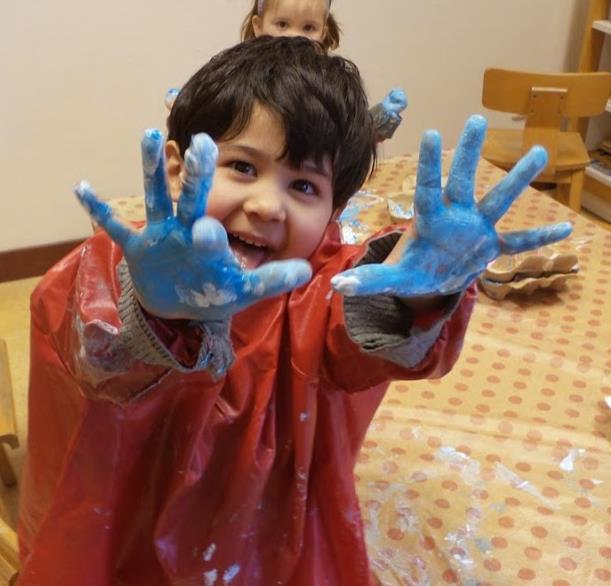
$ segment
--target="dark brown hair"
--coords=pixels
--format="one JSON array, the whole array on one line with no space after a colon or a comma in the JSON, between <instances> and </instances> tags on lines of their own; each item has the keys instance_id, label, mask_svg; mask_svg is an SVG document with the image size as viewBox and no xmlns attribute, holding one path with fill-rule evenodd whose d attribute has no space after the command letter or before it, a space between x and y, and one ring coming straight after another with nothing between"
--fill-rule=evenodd
<instances>
[{"instance_id":1,"label":"dark brown hair","mask_svg":"<svg viewBox=\"0 0 611 586\"><path fill-rule=\"evenodd\" d=\"M283 126L286 145L283 155L296 169L309 159L319 164L328 156L331 162L333 174L334 206L341 207L360 187L375 164L376 149L373 125L359 71L352 62L341 57L329 55L317 44L303 37L278 37L262 36L227 49L214 57L195 74L180 91L168 117L168 139L177 141L183 156L194 134L204 132L216 140L233 138L239 135L249 122L255 104L259 104L275 115Z\"/></svg>"},{"instance_id":2,"label":"dark brown hair","mask_svg":"<svg viewBox=\"0 0 611 586\"><path fill-rule=\"evenodd\" d=\"M326 34L321 43L325 50L333 50L339 47L341 33L341 29L337 21L331 12L329 12L326 23L327 29ZM253 17L258 15L258 0L253 0L253 6L245 18L241 27L241 40L246 41L256 37L253 25Z\"/></svg>"}]
</instances>

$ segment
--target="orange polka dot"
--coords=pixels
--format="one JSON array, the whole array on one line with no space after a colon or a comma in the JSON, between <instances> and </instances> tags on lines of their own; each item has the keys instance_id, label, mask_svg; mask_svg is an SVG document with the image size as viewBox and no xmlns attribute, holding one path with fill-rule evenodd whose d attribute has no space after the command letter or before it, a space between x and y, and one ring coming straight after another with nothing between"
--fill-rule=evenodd
<instances>
[{"instance_id":1,"label":"orange polka dot","mask_svg":"<svg viewBox=\"0 0 611 586\"><path fill-rule=\"evenodd\" d=\"M579 497L574 500L574 501L577 506L581 508L590 508L591 506L591 502L588 498L584 497Z\"/></svg>"},{"instance_id":2,"label":"orange polka dot","mask_svg":"<svg viewBox=\"0 0 611 586\"><path fill-rule=\"evenodd\" d=\"M498 523L501 526L505 528L513 528L515 524L513 518L506 516L499 518Z\"/></svg>"},{"instance_id":3,"label":"orange polka dot","mask_svg":"<svg viewBox=\"0 0 611 586\"><path fill-rule=\"evenodd\" d=\"M607 559L611 559L611 547L602 547L598 550L600 556Z\"/></svg>"},{"instance_id":4,"label":"orange polka dot","mask_svg":"<svg viewBox=\"0 0 611 586\"><path fill-rule=\"evenodd\" d=\"M440 438L435 436L430 436L427 440L427 445L432 448L437 448L441 446L442 442Z\"/></svg>"},{"instance_id":5,"label":"orange polka dot","mask_svg":"<svg viewBox=\"0 0 611 586\"><path fill-rule=\"evenodd\" d=\"M443 573L442 577L444 581L445 582L451 584L458 583L458 578L456 574L453 570L449 569Z\"/></svg>"},{"instance_id":6,"label":"orange polka dot","mask_svg":"<svg viewBox=\"0 0 611 586\"><path fill-rule=\"evenodd\" d=\"M559 560L559 564L564 570L569 571L573 571L577 568L577 564L572 558L566 557L564 557Z\"/></svg>"},{"instance_id":7,"label":"orange polka dot","mask_svg":"<svg viewBox=\"0 0 611 586\"><path fill-rule=\"evenodd\" d=\"M567 545L568 546L574 549L576 549L581 548L582 544L582 541L578 538L574 536L567 536L564 540L564 541Z\"/></svg>"},{"instance_id":8,"label":"orange polka dot","mask_svg":"<svg viewBox=\"0 0 611 586\"><path fill-rule=\"evenodd\" d=\"M535 537L539 538L543 538L547 537L548 533L548 531L543 527L539 526L535 526L531 528L531 532Z\"/></svg>"},{"instance_id":9,"label":"orange polka dot","mask_svg":"<svg viewBox=\"0 0 611 586\"><path fill-rule=\"evenodd\" d=\"M451 480L444 480L442 483L442 487L447 490L454 491L458 488L458 487L457 483Z\"/></svg>"},{"instance_id":10,"label":"orange polka dot","mask_svg":"<svg viewBox=\"0 0 611 586\"><path fill-rule=\"evenodd\" d=\"M528 472L532 469L531 465L525 462L519 462L516 464L516 468L521 471L524 472Z\"/></svg>"},{"instance_id":11,"label":"orange polka dot","mask_svg":"<svg viewBox=\"0 0 611 586\"><path fill-rule=\"evenodd\" d=\"M496 548L501 549L506 549L508 545L508 541L503 537L496 536L491 539L491 541L492 545Z\"/></svg>"},{"instance_id":12,"label":"orange polka dot","mask_svg":"<svg viewBox=\"0 0 611 586\"><path fill-rule=\"evenodd\" d=\"M525 556L532 560L536 560L540 559L542 555L542 551L540 549L533 547L528 547L524 549Z\"/></svg>"},{"instance_id":13,"label":"orange polka dot","mask_svg":"<svg viewBox=\"0 0 611 586\"><path fill-rule=\"evenodd\" d=\"M547 507L539 506L538 508L537 506L537 511L541 514L547 516L553 515L554 511L551 509Z\"/></svg>"},{"instance_id":14,"label":"orange polka dot","mask_svg":"<svg viewBox=\"0 0 611 586\"><path fill-rule=\"evenodd\" d=\"M536 573L531 569L527 568L523 568L519 570L518 575L519 578L524 581L530 581L535 579L536 577Z\"/></svg>"},{"instance_id":15,"label":"orange polka dot","mask_svg":"<svg viewBox=\"0 0 611 586\"><path fill-rule=\"evenodd\" d=\"M457 452L460 452L468 456L469 455L471 454L471 449L467 446L463 445L459 445L456 449Z\"/></svg>"},{"instance_id":16,"label":"orange polka dot","mask_svg":"<svg viewBox=\"0 0 611 586\"><path fill-rule=\"evenodd\" d=\"M409 428L403 428L399 430L399 435L402 439L409 440L410 440L414 438L413 431Z\"/></svg>"},{"instance_id":17,"label":"orange polka dot","mask_svg":"<svg viewBox=\"0 0 611 586\"><path fill-rule=\"evenodd\" d=\"M419 499L420 494L419 492L413 489L407 489L405 495L406 493L406 497L411 500L416 500L418 497Z\"/></svg>"},{"instance_id":18,"label":"orange polka dot","mask_svg":"<svg viewBox=\"0 0 611 586\"><path fill-rule=\"evenodd\" d=\"M426 536L420 540L420 546L425 550L430 551L435 549L436 545L435 541L432 537L428 536Z\"/></svg>"},{"instance_id":19,"label":"orange polka dot","mask_svg":"<svg viewBox=\"0 0 611 586\"><path fill-rule=\"evenodd\" d=\"M545 486L542 491L543 495L547 497L548 498L556 498L559 496L559 492L556 488Z\"/></svg>"},{"instance_id":20,"label":"orange polka dot","mask_svg":"<svg viewBox=\"0 0 611 586\"><path fill-rule=\"evenodd\" d=\"M489 558L485 560L484 561L484 567L488 570L492 572L496 572L500 570L501 568L501 562L494 558Z\"/></svg>"},{"instance_id":21,"label":"orange polka dot","mask_svg":"<svg viewBox=\"0 0 611 586\"><path fill-rule=\"evenodd\" d=\"M426 520L427 524L433 528L437 529L442 528L443 524L442 520L436 517L432 517Z\"/></svg>"},{"instance_id":22,"label":"orange polka dot","mask_svg":"<svg viewBox=\"0 0 611 586\"><path fill-rule=\"evenodd\" d=\"M517 507L518 506L521 504L519 499L518 499L514 497L506 497L505 499L505 503L509 506Z\"/></svg>"},{"instance_id":23,"label":"orange polka dot","mask_svg":"<svg viewBox=\"0 0 611 586\"><path fill-rule=\"evenodd\" d=\"M570 518L573 523L574 524L578 526L582 526L586 524L588 520L584 517L579 515L571 515Z\"/></svg>"},{"instance_id":24,"label":"orange polka dot","mask_svg":"<svg viewBox=\"0 0 611 586\"><path fill-rule=\"evenodd\" d=\"M399 469L399 467L396 462L390 461L384 461L382 464L382 468L385 474L392 474L396 473Z\"/></svg>"},{"instance_id":25,"label":"orange polka dot","mask_svg":"<svg viewBox=\"0 0 611 586\"><path fill-rule=\"evenodd\" d=\"M594 571L595 576L600 580L606 582L607 582L611 581L611 571L606 569L600 568L599 568Z\"/></svg>"},{"instance_id":26,"label":"orange polka dot","mask_svg":"<svg viewBox=\"0 0 611 586\"><path fill-rule=\"evenodd\" d=\"M450 503L445 499L437 499L434 501L436 506L443 509L447 509L450 508Z\"/></svg>"},{"instance_id":27,"label":"orange polka dot","mask_svg":"<svg viewBox=\"0 0 611 586\"><path fill-rule=\"evenodd\" d=\"M416 471L412 473L411 478L414 481L420 483L425 482L428 478L426 474L424 472L420 471Z\"/></svg>"},{"instance_id":28,"label":"orange polka dot","mask_svg":"<svg viewBox=\"0 0 611 586\"><path fill-rule=\"evenodd\" d=\"M552 586L571 586L570 582L568 582L565 580L555 580L552 584Z\"/></svg>"},{"instance_id":29,"label":"orange polka dot","mask_svg":"<svg viewBox=\"0 0 611 586\"><path fill-rule=\"evenodd\" d=\"M387 533L388 537L394 541L398 541L402 540L404 536L404 532L397 528L390 528Z\"/></svg>"}]
</instances>

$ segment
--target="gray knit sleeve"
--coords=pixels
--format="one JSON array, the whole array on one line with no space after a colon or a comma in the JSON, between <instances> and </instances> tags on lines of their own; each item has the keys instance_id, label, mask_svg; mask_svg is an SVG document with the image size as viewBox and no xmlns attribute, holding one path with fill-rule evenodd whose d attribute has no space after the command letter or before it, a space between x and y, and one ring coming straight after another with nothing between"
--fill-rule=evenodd
<instances>
[{"instance_id":1,"label":"gray knit sleeve","mask_svg":"<svg viewBox=\"0 0 611 586\"><path fill-rule=\"evenodd\" d=\"M445 322L449 319L460 302L463 293L457 293L448 297L436 320L424 327L414 326L415 314L399 297L385 295L380 295L344 298L344 306L345 322L349 336L367 353L373 354L410 369L420 363L439 336ZM391 233L369 243L368 251L357 265L383 262L391 251L400 237L400 233Z\"/></svg>"},{"instance_id":2,"label":"gray knit sleeve","mask_svg":"<svg viewBox=\"0 0 611 586\"><path fill-rule=\"evenodd\" d=\"M377 138L379 141L392 138L396 130L402 122L402 118L400 114L394 112L390 112L385 109L382 103L378 103L369 110L373 120L373 124L376 131Z\"/></svg>"},{"instance_id":3,"label":"gray knit sleeve","mask_svg":"<svg viewBox=\"0 0 611 586\"><path fill-rule=\"evenodd\" d=\"M230 320L205 322L194 322L194 326L202 329L203 339L196 362L192 367L187 367L180 363L174 356L163 344L149 325L144 315L136 296L126 263L122 259L117 268L118 277L121 285L121 294L118 307L122 325L120 333L121 341L133 357L148 364L168 367L183 372L190 372L208 370L216 378L225 374L233 362L234 356L230 336Z\"/></svg>"}]
</instances>

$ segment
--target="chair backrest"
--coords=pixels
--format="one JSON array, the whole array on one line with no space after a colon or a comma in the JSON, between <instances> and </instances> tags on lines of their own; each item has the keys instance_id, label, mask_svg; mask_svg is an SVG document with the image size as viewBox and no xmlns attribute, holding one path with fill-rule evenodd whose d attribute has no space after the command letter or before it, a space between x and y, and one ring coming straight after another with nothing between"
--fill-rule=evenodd
<instances>
[{"instance_id":1,"label":"chair backrest","mask_svg":"<svg viewBox=\"0 0 611 586\"><path fill-rule=\"evenodd\" d=\"M611 72L597 72L550 74L491 68L484 71L482 102L485 107L493 110L517 114L528 115L531 107L530 99L532 87L566 89L563 116L568 117L586 117L598 115L603 112L611 92Z\"/></svg>"},{"instance_id":2,"label":"chair backrest","mask_svg":"<svg viewBox=\"0 0 611 586\"><path fill-rule=\"evenodd\" d=\"M527 152L535 143L544 146L548 153L548 163L545 172L553 173L556 167L559 135L565 118L575 118L598 115L604 111L611 92L611 72L599 72L550 74L491 68L484 72L482 99L484 107L497 111L525 115L526 119L522 144L522 153Z\"/></svg>"}]
</instances>

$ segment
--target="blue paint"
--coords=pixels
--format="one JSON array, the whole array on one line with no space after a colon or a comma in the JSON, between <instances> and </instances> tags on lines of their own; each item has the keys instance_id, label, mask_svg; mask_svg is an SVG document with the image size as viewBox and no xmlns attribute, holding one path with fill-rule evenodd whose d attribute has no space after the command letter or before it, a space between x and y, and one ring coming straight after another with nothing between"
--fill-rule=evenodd
<instances>
[{"instance_id":1,"label":"blue paint","mask_svg":"<svg viewBox=\"0 0 611 586\"><path fill-rule=\"evenodd\" d=\"M477 204L475 200L475 175L486 130L486 119L480 116L472 116L467 122L457 148L446 186L443 191L441 180L441 138L437 131L427 131L422 139L414 202L415 218L415 235L406 243L396 264L370 264L346 271L333 278L332 287L344 295L369 295L387 293L403 297L418 297L436 295L448 295L465 289L500 254L513 254L532 249L564 239L572 232L572 226L567 222L535 229L499 234L494 227L513 202L546 165L547 155L543 147L535 147Z\"/></svg>"},{"instance_id":2,"label":"blue paint","mask_svg":"<svg viewBox=\"0 0 611 586\"><path fill-rule=\"evenodd\" d=\"M140 232L133 231L116 220L109 205L98 199L89 185L83 181L75 187L75 193L87 212L123 250L140 303L153 314L165 318L211 321L227 319L242 309L264 298L287 292L307 282L311 277L311 267L307 261L300 259L270 262L252 270L243 270L230 248L226 231L220 222L205 215L208 195L215 170L218 150L211 138L203 134L195 135L185 155L185 177L176 215L172 212L172 203L167 187L164 166L162 134L154 129L146 132L142 141L142 152L147 222L146 227Z\"/></svg>"},{"instance_id":3,"label":"blue paint","mask_svg":"<svg viewBox=\"0 0 611 586\"><path fill-rule=\"evenodd\" d=\"M164 102L167 109L170 111L180 91L180 88L171 88L167 90L164 98Z\"/></svg>"},{"instance_id":4,"label":"blue paint","mask_svg":"<svg viewBox=\"0 0 611 586\"><path fill-rule=\"evenodd\" d=\"M408 102L406 94L404 90L400 88L394 88L387 94L382 102L384 109L390 114L395 114L397 115L407 108Z\"/></svg>"}]
</instances>

